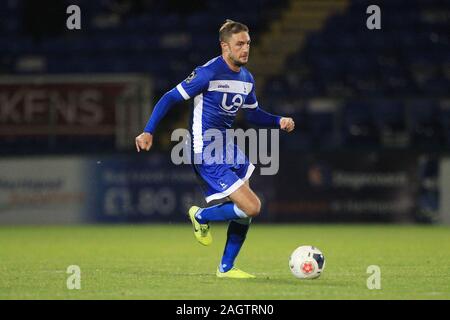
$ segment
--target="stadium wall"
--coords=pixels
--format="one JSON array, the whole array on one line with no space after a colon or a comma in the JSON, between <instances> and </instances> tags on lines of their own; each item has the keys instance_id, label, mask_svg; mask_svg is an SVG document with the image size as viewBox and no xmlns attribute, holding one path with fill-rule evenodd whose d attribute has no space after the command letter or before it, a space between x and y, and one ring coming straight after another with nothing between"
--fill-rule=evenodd
<instances>
[{"instance_id":1,"label":"stadium wall","mask_svg":"<svg viewBox=\"0 0 450 320\"><path fill-rule=\"evenodd\" d=\"M185 222L185 213L191 204L205 205L199 185L190 166L186 165L177 166L171 163L169 155L161 153L153 153L144 156L128 155L55 156L51 157L7 158L0 159L0 224L136 223L157 222ZM257 168L251 180L251 185L261 197L263 204L263 213L257 219L262 222L335 222L430 223L449 222L450 203L447 196L450 192L450 159L407 153L384 152L360 154L342 152L338 153L311 153L281 158L280 170L276 176L261 176Z\"/></svg>"},{"instance_id":2,"label":"stadium wall","mask_svg":"<svg viewBox=\"0 0 450 320\"><path fill-rule=\"evenodd\" d=\"M0 76L0 153L14 153L14 150L23 149L28 152L35 150L41 153L48 151L70 152L78 142L86 150L90 144L95 147L95 141L101 141L104 149L105 141L109 141L111 150L121 150L129 148L129 141L135 138L135 128L143 126L142 119L147 119L149 115L148 101L152 101L152 82L148 76L132 74L118 74L112 75L92 74L88 76L77 74L66 74L64 75L15 76Z\"/></svg>"},{"instance_id":3,"label":"stadium wall","mask_svg":"<svg viewBox=\"0 0 450 320\"><path fill-rule=\"evenodd\" d=\"M446 157L440 161L440 171L439 188L441 196L440 197L441 201L440 210L440 218L442 222L446 224L450 224L450 158Z\"/></svg>"}]
</instances>

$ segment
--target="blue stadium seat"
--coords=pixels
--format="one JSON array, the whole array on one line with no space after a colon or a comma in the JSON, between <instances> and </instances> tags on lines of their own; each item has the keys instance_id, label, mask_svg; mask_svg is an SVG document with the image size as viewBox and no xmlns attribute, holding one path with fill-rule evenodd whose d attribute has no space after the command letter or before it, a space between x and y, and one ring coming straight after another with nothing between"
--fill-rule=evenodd
<instances>
[{"instance_id":1,"label":"blue stadium seat","mask_svg":"<svg viewBox=\"0 0 450 320\"><path fill-rule=\"evenodd\" d=\"M374 147L379 146L379 135L370 107L370 103L355 100L347 102L343 107L342 112L342 129L341 127L342 141L343 145L353 147L353 146L364 147Z\"/></svg>"},{"instance_id":2,"label":"blue stadium seat","mask_svg":"<svg viewBox=\"0 0 450 320\"><path fill-rule=\"evenodd\" d=\"M408 117L410 124L410 131L412 142L415 146L422 147L427 147L431 146L433 147L440 146L443 142L442 129L440 121L441 115L440 109L434 101L429 99L423 99L419 100L413 100L409 102L407 110L408 110Z\"/></svg>"}]
</instances>

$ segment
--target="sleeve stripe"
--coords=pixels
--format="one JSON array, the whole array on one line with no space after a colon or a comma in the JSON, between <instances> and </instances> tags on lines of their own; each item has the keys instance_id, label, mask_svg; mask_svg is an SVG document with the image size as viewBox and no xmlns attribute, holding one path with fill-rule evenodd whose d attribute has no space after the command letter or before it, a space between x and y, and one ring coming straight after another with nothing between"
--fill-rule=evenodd
<instances>
[{"instance_id":1,"label":"sleeve stripe","mask_svg":"<svg viewBox=\"0 0 450 320\"><path fill-rule=\"evenodd\" d=\"M181 83L176 86L176 87L179 92L185 100L191 99L190 98L190 97L184 89L181 84Z\"/></svg>"},{"instance_id":2,"label":"sleeve stripe","mask_svg":"<svg viewBox=\"0 0 450 320\"><path fill-rule=\"evenodd\" d=\"M250 105L248 104L243 104L242 108L246 108L253 109L258 107L258 102L254 102L256 103Z\"/></svg>"}]
</instances>

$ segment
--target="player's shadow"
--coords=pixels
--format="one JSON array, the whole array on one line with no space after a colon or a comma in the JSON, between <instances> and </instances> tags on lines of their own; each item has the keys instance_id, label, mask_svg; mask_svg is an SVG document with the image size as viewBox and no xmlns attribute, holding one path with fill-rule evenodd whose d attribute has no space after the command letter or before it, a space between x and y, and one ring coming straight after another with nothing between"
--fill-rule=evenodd
<instances>
[{"instance_id":1,"label":"player's shadow","mask_svg":"<svg viewBox=\"0 0 450 320\"><path fill-rule=\"evenodd\" d=\"M265 283L267 284L269 282L273 284L284 285L295 287L297 287L300 285L307 287L311 286L318 287L348 287L348 282L343 281L339 281L332 279L321 278L315 279L299 279L291 278L293 279L276 278L268 276L262 276L251 280L255 282Z\"/></svg>"}]
</instances>

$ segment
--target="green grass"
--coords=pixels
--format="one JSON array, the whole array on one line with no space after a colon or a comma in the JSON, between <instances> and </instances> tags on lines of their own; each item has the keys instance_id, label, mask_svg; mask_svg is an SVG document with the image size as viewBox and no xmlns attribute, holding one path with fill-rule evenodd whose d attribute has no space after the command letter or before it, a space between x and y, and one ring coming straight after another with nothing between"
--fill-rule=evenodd
<instances>
[{"instance_id":1,"label":"green grass","mask_svg":"<svg viewBox=\"0 0 450 320\"><path fill-rule=\"evenodd\" d=\"M212 229L214 241L211 247L203 247L195 241L189 225L155 225L48 227L0 227L0 299L450 299L450 228L437 226L347 225L267 225L254 223L236 265L257 275L257 279L240 280L218 279L214 275L222 252L226 234L225 224L215 224ZM315 280L298 280L291 275L288 266L288 258L293 249L302 244L312 244L321 249L326 257L326 267L322 276ZM68 290L66 286L67 275L66 270L69 265L78 265L81 269L81 290ZM378 265L381 269L381 290L369 290L366 286L367 275L366 270L369 265Z\"/></svg>"}]
</instances>

